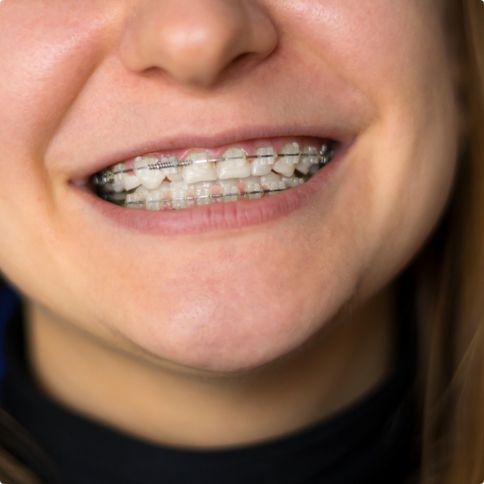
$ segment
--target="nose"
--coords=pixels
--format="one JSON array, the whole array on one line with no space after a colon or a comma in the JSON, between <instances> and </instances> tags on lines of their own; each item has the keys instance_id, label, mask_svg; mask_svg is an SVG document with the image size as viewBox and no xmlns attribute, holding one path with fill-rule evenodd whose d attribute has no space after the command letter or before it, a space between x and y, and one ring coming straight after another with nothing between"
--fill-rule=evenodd
<instances>
[{"instance_id":1,"label":"nose","mask_svg":"<svg viewBox=\"0 0 484 484\"><path fill-rule=\"evenodd\" d=\"M277 44L277 33L269 15L256 0L139 0L131 16L127 21L120 47L121 60L128 69L135 72L142 72L153 69L162 70L179 83L193 87L206 88L217 84L226 73L237 65L258 64L273 52Z\"/></svg>"}]
</instances>

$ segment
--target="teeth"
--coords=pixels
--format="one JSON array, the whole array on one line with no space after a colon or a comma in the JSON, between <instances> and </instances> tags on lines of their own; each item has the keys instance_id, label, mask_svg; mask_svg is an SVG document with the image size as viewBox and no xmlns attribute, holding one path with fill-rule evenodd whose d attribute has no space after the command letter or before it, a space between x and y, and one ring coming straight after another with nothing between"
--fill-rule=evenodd
<instances>
[{"instance_id":1,"label":"teeth","mask_svg":"<svg viewBox=\"0 0 484 484\"><path fill-rule=\"evenodd\" d=\"M160 169L170 181L182 181L183 177L182 170L176 166L171 167L167 168ZM176 158L172 156L170 157L164 157L160 160L162 164L163 163L169 163L173 165L177 165L180 161Z\"/></svg>"},{"instance_id":2,"label":"teeth","mask_svg":"<svg viewBox=\"0 0 484 484\"><path fill-rule=\"evenodd\" d=\"M144 185L140 186L135 190L135 194L137 194L141 200L145 201L147 196L150 192L150 190L144 186L142 186Z\"/></svg>"},{"instance_id":3,"label":"teeth","mask_svg":"<svg viewBox=\"0 0 484 484\"><path fill-rule=\"evenodd\" d=\"M237 186L225 186L227 187L222 187L222 193L224 200L224 201L228 202L237 201L239 197L239 191Z\"/></svg>"},{"instance_id":4,"label":"teeth","mask_svg":"<svg viewBox=\"0 0 484 484\"><path fill-rule=\"evenodd\" d=\"M123 181L124 177L124 173L123 173L126 167L125 164L120 163L122 164L118 164L113 167L114 179L112 186L113 190L117 193L120 193L125 190L125 189Z\"/></svg>"},{"instance_id":5,"label":"teeth","mask_svg":"<svg viewBox=\"0 0 484 484\"><path fill-rule=\"evenodd\" d=\"M126 173L124 173L123 180L124 187L126 191L130 191L140 186L141 182L137 176Z\"/></svg>"},{"instance_id":6,"label":"teeth","mask_svg":"<svg viewBox=\"0 0 484 484\"><path fill-rule=\"evenodd\" d=\"M238 178L231 178L229 179L221 180L217 180L217 182L216 182L219 186L224 187L236 186L240 183L240 179Z\"/></svg>"},{"instance_id":7,"label":"teeth","mask_svg":"<svg viewBox=\"0 0 484 484\"><path fill-rule=\"evenodd\" d=\"M274 171L283 175L286 177L291 177L294 172L295 166L299 161L300 156L300 152L298 143L294 142L285 145L282 151L283 156L280 157L274 165L273 168Z\"/></svg>"},{"instance_id":8,"label":"teeth","mask_svg":"<svg viewBox=\"0 0 484 484\"><path fill-rule=\"evenodd\" d=\"M251 162L251 174L255 176L260 176L269 174L271 170L277 156L271 146L266 148L259 148L256 153L257 153L257 158Z\"/></svg>"},{"instance_id":9,"label":"teeth","mask_svg":"<svg viewBox=\"0 0 484 484\"><path fill-rule=\"evenodd\" d=\"M217 175L220 180L235 178L244 178L251 175L251 169L249 164L247 163L246 154L242 149L236 148L230 148L225 152L223 156L226 160L217 163Z\"/></svg>"},{"instance_id":10,"label":"teeth","mask_svg":"<svg viewBox=\"0 0 484 484\"><path fill-rule=\"evenodd\" d=\"M191 184L199 182L213 181L217 180L217 172L215 167L215 163L208 162L209 158L208 153L202 152L197 152L189 154L187 160L192 162L192 164L182 168L183 180L186 183Z\"/></svg>"},{"instance_id":11,"label":"teeth","mask_svg":"<svg viewBox=\"0 0 484 484\"><path fill-rule=\"evenodd\" d=\"M155 169L150 169L149 165L153 165L158 162L158 158L148 157L137 157L134 162L134 171L143 186L149 189L154 189L158 187L161 183L165 177L165 174L161 170Z\"/></svg>"},{"instance_id":12,"label":"teeth","mask_svg":"<svg viewBox=\"0 0 484 484\"><path fill-rule=\"evenodd\" d=\"M162 182L160 186L154 191L149 192L146 196L146 210L158 211L165 208L167 204L167 200L171 199L170 183L166 182Z\"/></svg>"},{"instance_id":13,"label":"teeth","mask_svg":"<svg viewBox=\"0 0 484 484\"><path fill-rule=\"evenodd\" d=\"M300 151L298 143L294 142L293 143L289 143L285 145L282 151L283 156L284 155L288 155L284 158L286 158L288 163L297 164L299 160L300 155Z\"/></svg>"},{"instance_id":14,"label":"teeth","mask_svg":"<svg viewBox=\"0 0 484 484\"><path fill-rule=\"evenodd\" d=\"M133 168L127 169L125 163L119 163L111 168L95 175L92 180L98 187L98 195L108 201L132 208L145 208L150 211L182 209L216 203L255 199L299 186L331 160L333 154L325 143L320 151L314 146L304 146L302 153L297 142L286 143L279 155L271 146L258 148L255 155L247 155L243 149L233 147L225 151L222 157L211 161L209 152L193 150L183 162L172 156L159 158L153 155L138 157L134 160ZM294 174L295 170L304 176L304 179Z\"/></svg>"},{"instance_id":15,"label":"teeth","mask_svg":"<svg viewBox=\"0 0 484 484\"><path fill-rule=\"evenodd\" d=\"M261 177L257 176L250 176L250 177L239 179L239 183L240 182L247 184L249 183L256 184L260 184L260 181Z\"/></svg>"},{"instance_id":16,"label":"teeth","mask_svg":"<svg viewBox=\"0 0 484 484\"><path fill-rule=\"evenodd\" d=\"M146 199L150 192L145 186L141 186L136 189L134 193L127 195L126 200L126 205L135 208L144 208L145 206Z\"/></svg>"},{"instance_id":17,"label":"teeth","mask_svg":"<svg viewBox=\"0 0 484 484\"><path fill-rule=\"evenodd\" d=\"M285 161L279 160L275 165L273 169L276 172L287 177L291 177L294 173L295 167L292 165L287 164Z\"/></svg>"},{"instance_id":18,"label":"teeth","mask_svg":"<svg viewBox=\"0 0 484 484\"><path fill-rule=\"evenodd\" d=\"M254 160L251 164L251 174L254 176L260 176L269 174L273 168L269 165L259 165L259 160Z\"/></svg>"},{"instance_id":19,"label":"teeth","mask_svg":"<svg viewBox=\"0 0 484 484\"><path fill-rule=\"evenodd\" d=\"M306 148L305 153L309 154L308 155L310 165L315 165L319 164L319 157L318 150L316 147L310 146Z\"/></svg>"},{"instance_id":20,"label":"teeth","mask_svg":"<svg viewBox=\"0 0 484 484\"><path fill-rule=\"evenodd\" d=\"M301 161L295 167L297 171L304 175L306 175L308 174L311 167L311 166L308 162L308 161L307 157L301 157Z\"/></svg>"},{"instance_id":21,"label":"teeth","mask_svg":"<svg viewBox=\"0 0 484 484\"><path fill-rule=\"evenodd\" d=\"M257 199L262 197L263 193L260 183L251 181L249 182L245 181L245 190L247 198L252 199Z\"/></svg>"},{"instance_id":22,"label":"teeth","mask_svg":"<svg viewBox=\"0 0 484 484\"><path fill-rule=\"evenodd\" d=\"M182 209L187 207L188 184L182 181L180 182L171 182L170 187L172 198L172 209Z\"/></svg>"},{"instance_id":23,"label":"teeth","mask_svg":"<svg viewBox=\"0 0 484 484\"><path fill-rule=\"evenodd\" d=\"M189 188L209 188L215 185L215 182L211 181L206 181L208 182L202 182L194 184L189 186Z\"/></svg>"},{"instance_id":24,"label":"teeth","mask_svg":"<svg viewBox=\"0 0 484 484\"><path fill-rule=\"evenodd\" d=\"M260 177L260 181L262 185L266 185L267 183L274 182L278 182L282 180L281 176L275 173L271 172L270 174L263 176Z\"/></svg>"},{"instance_id":25,"label":"teeth","mask_svg":"<svg viewBox=\"0 0 484 484\"><path fill-rule=\"evenodd\" d=\"M196 205L199 206L208 205L212 203L211 188L215 183L209 182L203 182L205 183L200 183L193 186L193 191L196 201Z\"/></svg>"},{"instance_id":26,"label":"teeth","mask_svg":"<svg viewBox=\"0 0 484 484\"><path fill-rule=\"evenodd\" d=\"M232 179L218 180L217 185L221 187L220 193L224 201L237 201L239 196L239 189L240 179L236 178L230 178Z\"/></svg>"},{"instance_id":27,"label":"teeth","mask_svg":"<svg viewBox=\"0 0 484 484\"><path fill-rule=\"evenodd\" d=\"M319 159L318 152L317 148L309 146L305 148L304 152L301 155L299 163L296 166L296 170L305 175L309 173L311 166L319 164Z\"/></svg>"},{"instance_id":28,"label":"teeth","mask_svg":"<svg viewBox=\"0 0 484 484\"><path fill-rule=\"evenodd\" d=\"M144 200L140 200L137 194L135 193L131 193L133 194L128 194L126 198L126 202L125 202L127 207L136 209L140 209L144 207Z\"/></svg>"},{"instance_id":29,"label":"teeth","mask_svg":"<svg viewBox=\"0 0 484 484\"><path fill-rule=\"evenodd\" d=\"M277 191L281 191L286 189L286 185L280 176L274 173L269 174L261 177L261 184L263 189L277 192Z\"/></svg>"},{"instance_id":30,"label":"teeth","mask_svg":"<svg viewBox=\"0 0 484 484\"><path fill-rule=\"evenodd\" d=\"M285 186L288 188L296 187L303 184L304 183L304 179L303 178L293 177L282 177L282 182L284 182Z\"/></svg>"},{"instance_id":31,"label":"teeth","mask_svg":"<svg viewBox=\"0 0 484 484\"><path fill-rule=\"evenodd\" d=\"M167 175L167 179L171 182L179 182L184 180L182 170L180 170L176 173L174 173Z\"/></svg>"}]
</instances>

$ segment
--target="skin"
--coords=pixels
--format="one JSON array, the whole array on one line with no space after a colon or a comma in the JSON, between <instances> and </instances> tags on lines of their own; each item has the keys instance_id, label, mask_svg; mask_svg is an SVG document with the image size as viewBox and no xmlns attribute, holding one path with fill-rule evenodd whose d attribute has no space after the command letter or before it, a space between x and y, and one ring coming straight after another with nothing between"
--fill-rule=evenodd
<instances>
[{"instance_id":1,"label":"skin","mask_svg":"<svg viewBox=\"0 0 484 484\"><path fill-rule=\"evenodd\" d=\"M69 408L128 433L154 442L197 447L225 446L264 440L305 426L341 409L370 390L387 375L392 362L393 289L391 282L424 243L446 205L456 166L458 116L453 78L455 62L449 47L442 1L374 0L357 4L347 0L204 0L93 0L82 2L53 0L3 1L0 6L0 67L3 74L0 95L0 164L0 266L5 276L24 292L27 309L28 341L33 374L44 391ZM71 181L92 160L175 136L192 146L193 137L237 139L237 132L245 126L263 134L268 127L282 130L295 125L298 134L324 135L328 125L349 145L328 186L306 207L278 220L252 227L195 235L157 236L126 230L108 222L83 203Z\"/></svg>"}]
</instances>

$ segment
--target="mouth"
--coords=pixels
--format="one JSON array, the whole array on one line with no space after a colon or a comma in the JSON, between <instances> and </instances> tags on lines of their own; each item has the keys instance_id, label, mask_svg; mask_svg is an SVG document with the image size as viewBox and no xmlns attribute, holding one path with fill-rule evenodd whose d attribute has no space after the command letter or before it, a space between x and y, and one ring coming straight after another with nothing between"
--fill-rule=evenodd
<instances>
[{"instance_id":1,"label":"mouth","mask_svg":"<svg viewBox=\"0 0 484 484\"><path fill-rule=\"evenodd\" d=\"M306 183L332 160L339 148L339 143L334 140L310 137L293 137L246 141L214 149L199 149L177 150L170 152L151 152L110 166L92 176L89 185L93 192L104 201L129 209L156 211L183 211L209 205L256 200L294 189Z\"/></svg>"}]
</instances>

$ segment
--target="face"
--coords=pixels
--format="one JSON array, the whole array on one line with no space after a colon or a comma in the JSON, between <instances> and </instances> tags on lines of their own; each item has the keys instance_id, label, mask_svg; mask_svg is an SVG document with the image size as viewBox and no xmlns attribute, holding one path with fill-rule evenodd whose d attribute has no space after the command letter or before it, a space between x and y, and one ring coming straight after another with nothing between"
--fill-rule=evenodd
<instances>
[{"instance_id":1,"label":"face","mask_svg":"<svg viewBox=\"0 0 484 484\"><path fill-rule=\"evenodd\" d=\"M0 266L4 274L51 315L103 341L148 359L212 371L228 372L257 367L283 356L311 339L348 305L357 306L388 284L417 251L437 222L448 197L455 170L457 118L443 6L439 0L375 0L357 3L346 0L207 0L155 0L23 1L4 0L0 6L0 165ZM95 196L87 179L101 169L147 155L184 157L193 149L214 155L235 146L248 152L270 145L280 152L288 142L297 142L301 149L307 143L332 142L335 158L304 184L272 196L169 211L150 211L116 206Z\"/></svg>"}]
</instances>

